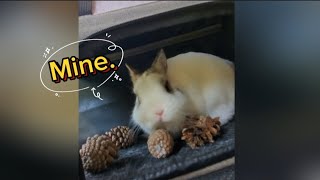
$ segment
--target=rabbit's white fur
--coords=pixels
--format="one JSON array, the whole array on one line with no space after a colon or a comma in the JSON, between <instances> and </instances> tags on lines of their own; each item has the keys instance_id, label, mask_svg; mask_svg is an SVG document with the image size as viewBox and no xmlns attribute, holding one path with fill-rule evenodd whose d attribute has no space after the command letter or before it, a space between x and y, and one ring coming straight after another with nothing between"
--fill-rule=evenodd
<instances>
[{"instance_id":1,"label":"rabbit's white fur","mask_svg":"<svg viewBox=\"0 0 320 180\"><path fill-rule=\"evenodd\" d=\"M138 125L148 134L159 128L164 128L171 132L176 137L180 134L186 115L208 115L212 117L219 117L222 125L226 124L229 120L233 118L235 106L235 92L234 67L232 62L210 54L195 52L189 52L175 56L166 60L164 52L161 50L151 68L142 74L138 74L128 66L134 86L133 90L137 97L135 106L132 113L132 120ZM171 93L168 93L164 87L165 80L168 80L173 90ZM159 121L158 116L154 113L163 108L163 119ZM161 68L167 70L161 72Z\"/></svg>"}]
</instances>

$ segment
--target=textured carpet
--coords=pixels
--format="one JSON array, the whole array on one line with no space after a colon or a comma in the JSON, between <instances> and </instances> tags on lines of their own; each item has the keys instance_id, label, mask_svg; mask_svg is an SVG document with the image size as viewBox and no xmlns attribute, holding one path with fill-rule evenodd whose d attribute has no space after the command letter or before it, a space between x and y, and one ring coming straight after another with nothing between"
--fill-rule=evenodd
<instances>
[{"instance_id":1,"label":"textured carpet","mask_svg":"<svg viewBox=\"0 0 320 180\"><path fill-rule=\"evenodd\" d=\"M234 136L234 121L232 121L221 128L222 135L218 137L214 143L206 145L198 149L193 150L182 141L176 140L173 154L167 158L163 159L157 159L152 157L148 151L146 143L147 139L142 137L139 138L137 143L129 148L120 150L118 159L109 167L103 172L96 174L85 172L86 178L87 180L122 179L166 179L171 178L203 168L233 156L235 143ZM212 177L227 177L232 179L234 176L233 168L229 169L226 168L219 170L216 173L211 173L206 176L201 176L202 179L212 179Z\"/></svg>"}]
</instances>

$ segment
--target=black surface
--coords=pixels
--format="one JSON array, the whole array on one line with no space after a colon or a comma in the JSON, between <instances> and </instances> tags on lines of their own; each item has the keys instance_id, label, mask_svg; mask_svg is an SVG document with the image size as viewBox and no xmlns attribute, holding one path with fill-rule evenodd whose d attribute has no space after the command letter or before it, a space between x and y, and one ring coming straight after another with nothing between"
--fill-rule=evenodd
<instances>
[{"instance_id":1,"label":"black surface","mask_svg":"<svg viewBox=\"0 0 320 180\"><path fill-rule=\"evenodd\" d=\"M148 150L146 143L147 139L140 137L137 143L129 148L120 150L118 159L104 171L98 174L94 174L87 172L85 174L87 180L121 179L163 179L172 178L204 167L218 162L224 159L231 158L234 154L234 147L235 143L234 134L234 120L222 127L222 133L220 137L218 137L214 143L203 146L197 149L192 149L180 140L176 140L173 153L171 156L163 159L157 159L151 156ZM221 176L222 171L220 174L211 174L212 177L217 176L215 177ZM230 174L223 174L230 176Z\"/></svg>"}]
</instances>

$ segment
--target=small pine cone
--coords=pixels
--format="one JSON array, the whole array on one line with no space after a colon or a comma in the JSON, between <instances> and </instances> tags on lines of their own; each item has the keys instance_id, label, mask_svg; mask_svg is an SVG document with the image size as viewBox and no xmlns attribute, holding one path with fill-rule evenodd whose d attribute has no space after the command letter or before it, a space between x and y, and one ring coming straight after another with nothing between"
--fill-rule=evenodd
<instances>
[{"instance_id":1,"label":"small pine cone","mask_svg":"<svg viewBox=\"0 0 320 180\"><path fill-rule=\"evenodd\" d=\"M174 142L173 138L168 131L167 131L163 129L158 129L160 130L157 130L149 136L147 143L149 152L156 158L164 158L171 154L172 150L173 150Z\"/></svg>"},{"instance_id":2,"label":"small pine cone","mask_svg":"<svg viewBox=\"0 0 320 180\"><path fill-rule=\"evenodd\" d=\"M108 132L104 133L111 139L111 141L115 143L115 144L119 149L126 148L130 146L134 143L134 132L129 127L125 126L118 126L114 128L113 128Z\"/></svg>"},{"instance_id":3,"label":"small pine cone","mask_svg":"<svg viewBox=\"0 0 320 180\"><path fill-rule=\"evenodd\" d=\"M88 137L85 144L83 144L81 149L80 150L80 154L83 164L84 169L91 172L96 173L101 171L111 164L113 160L117 158L118 156L118 149L114 143L110 141L110 140L107 136L103 135L99 136L100 135L96 135L92 137Z\"/></svg>"},{"instance_id":4,"label":"small pine cone","mask_svg":"<svg viewBox=\"0 0 320 180\"><path fill-rule=\"evenodd\" d=\"M185 122L185 123L184 127L182 131L182 135L181 139L186 141L187 144L193 149L197 147L202 146L206 143L213 143L214 141L214 137L220 134L220 126L221 124L219 120L219 117L213 118L212 118L208 116L198 116L200 117L194 116L188 116Z\"/></svg>"}]
</instances>

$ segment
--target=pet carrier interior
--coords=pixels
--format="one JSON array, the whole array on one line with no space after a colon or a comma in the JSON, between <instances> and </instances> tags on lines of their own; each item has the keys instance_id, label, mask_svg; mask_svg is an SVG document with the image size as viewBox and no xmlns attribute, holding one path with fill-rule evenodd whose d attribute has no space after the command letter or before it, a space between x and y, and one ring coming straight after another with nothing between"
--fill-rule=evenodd
<instances>
[{"instance_id":1,"label":"pet carrier interior","mask_svg":"<svg viewBox=\"0 0 320 180\"><path fill-rule=\"evenodd\" d=\"M159 49L163 48L168 58L190 51L209 53L234 61L234 7L232 2L212 2L186 7L150 16L107 28L90 35L87 39L109 39L123 48L124 56L122 64L113 76L102 86L98 89L104 101L93 97L92 91L79 91L79 146L84 143L87 137L104 133L111 128L120 125L129 125L130 115L134 105L135 97L132 91L132 84L127 70L124 64L126 63L139 70L143 71L149 68ZM120 150L119 159L104 171L98 174L92 174L85 171L86 179L120 179L125 177L131 179L152 179L159 178L164 179L182 176L188 173L199 170L227 159L234 157L234 148L235 144L234 137L234 119L222 128L222 135L213 143L194 150L182 142L177 141L172 155L167 158L160 160L152 157L147 149L146 138L140 137L137 143L129 148ZM104 55L118 65L122 51L117 50L112 52L108 51L104 42L91 42L81 43L79 47L79 58L93 58L99 55ZM224 179L234 178L234 164L219 170L205 173L200 177L213 179L217 177ZM95 86L98 82L102 82L109 74L98 74L80 79L80 87L89 86ZM112 35L109 37L105 34Z\"/></svg>"}]
</instances>

